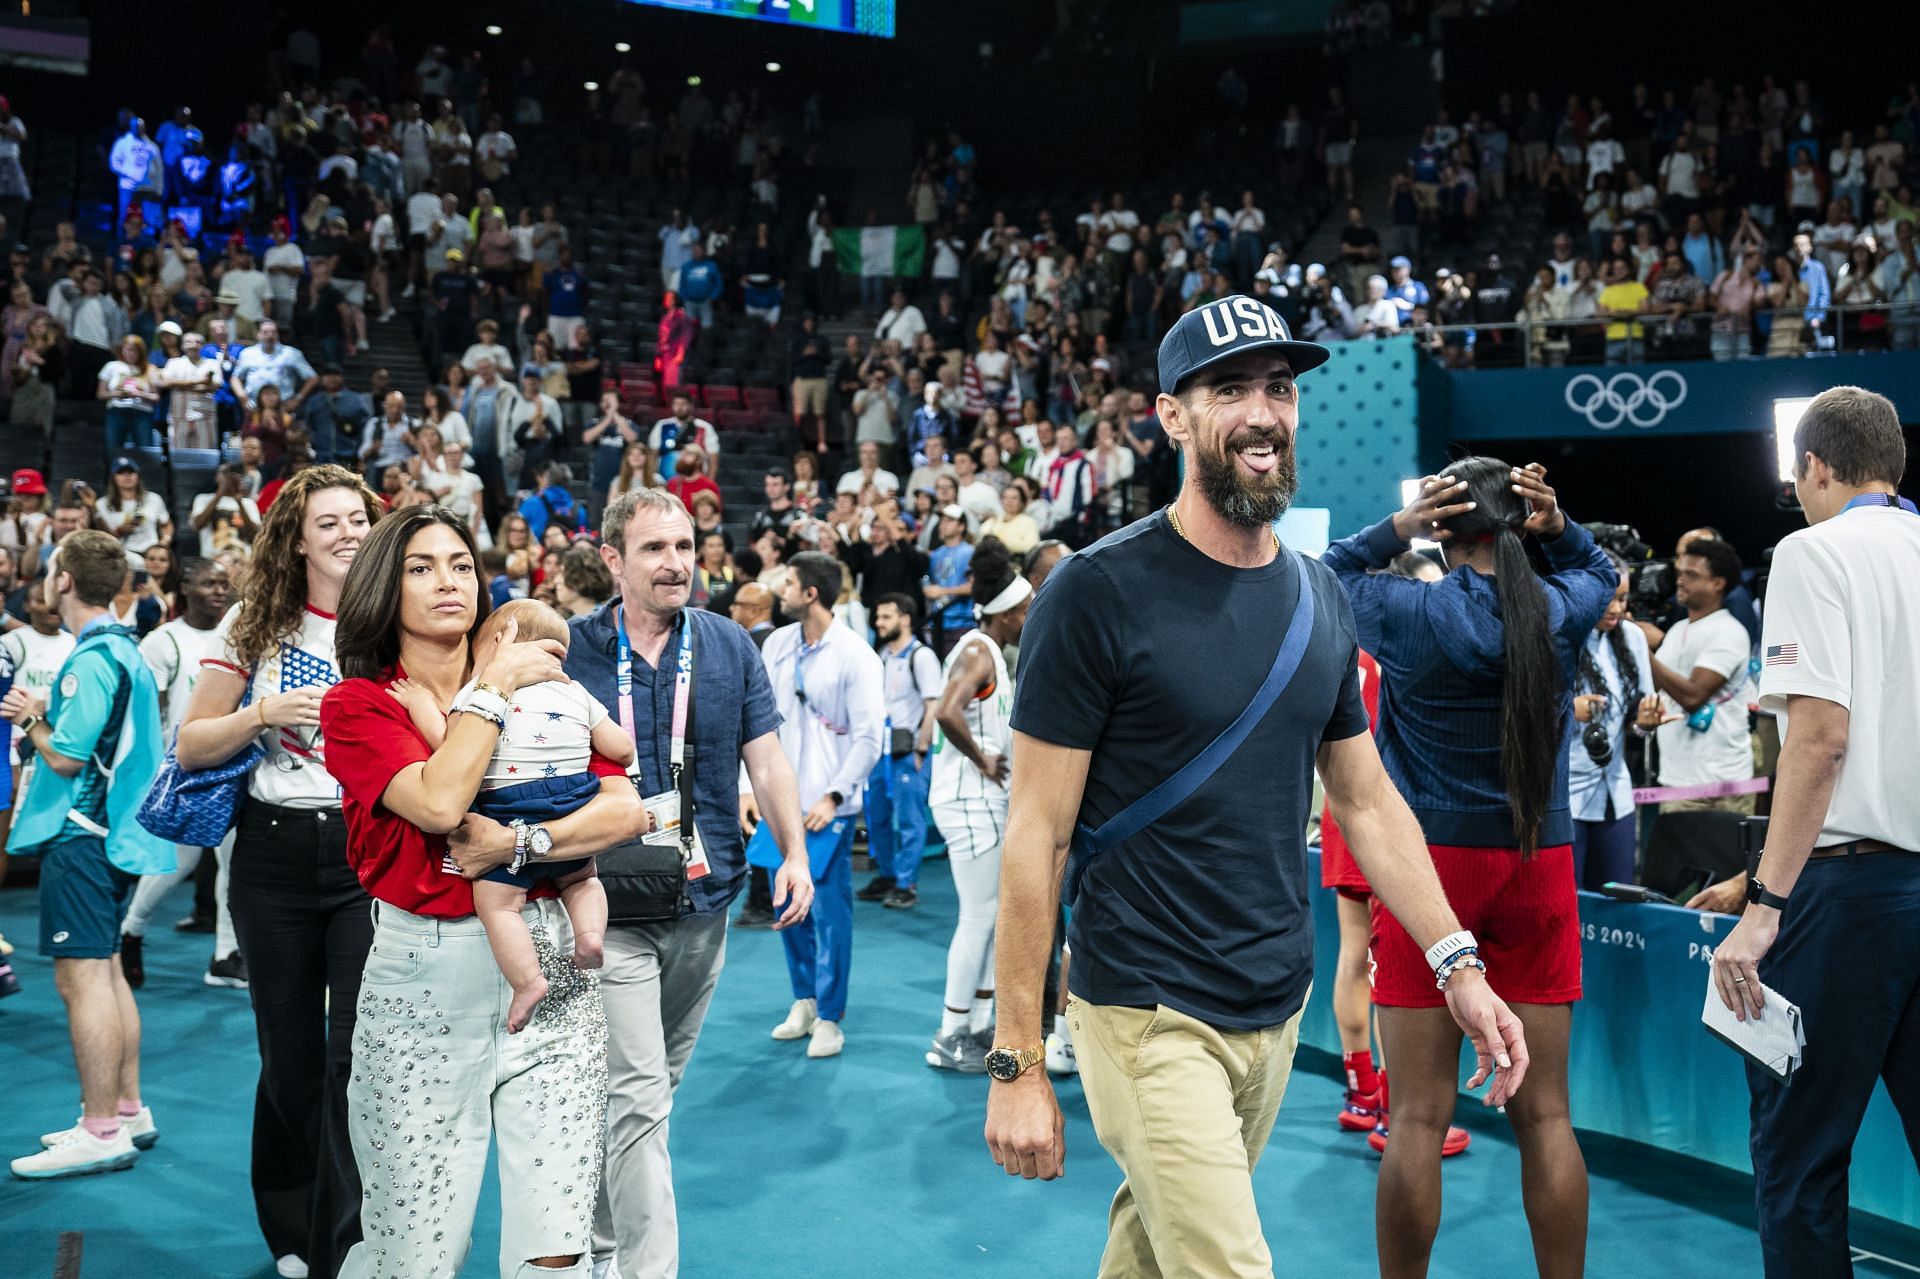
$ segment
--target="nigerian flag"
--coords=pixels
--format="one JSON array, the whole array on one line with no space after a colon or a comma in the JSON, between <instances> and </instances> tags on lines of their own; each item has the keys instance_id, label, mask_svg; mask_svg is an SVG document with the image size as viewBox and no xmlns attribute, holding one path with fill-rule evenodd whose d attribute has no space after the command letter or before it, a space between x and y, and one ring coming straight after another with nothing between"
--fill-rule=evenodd
<instances>
[{"instance_id":1,"label":"nigerian flag","mask_svg":"<svg viewBox=\"0 0 1920 1279\"><path fill-rule=\"evenodd\" d=\"M837 229L833 234L838 267L843 272L872 277L918 277L922 271L925 249L925 234L919 226L880 226L854 229Z\"/></svg>"}]
</instances>

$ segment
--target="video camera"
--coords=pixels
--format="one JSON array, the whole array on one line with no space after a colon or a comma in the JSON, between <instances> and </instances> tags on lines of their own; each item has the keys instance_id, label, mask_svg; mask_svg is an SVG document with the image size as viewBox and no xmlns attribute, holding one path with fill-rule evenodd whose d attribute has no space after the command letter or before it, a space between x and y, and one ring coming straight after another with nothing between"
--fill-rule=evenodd
<instances>
[{"instance_id":1,"label":"video camera","mask_svg":"<svg viewBox=\"0 0 1920 1279\"><path fill-rule=\"evenodd\" d=\"M1619 555L1629 566L1629 608L1636 617L1652 619L1662 612L1674 595L1677 579L1674 561L1655 557L1652 547L1643 541L1635 528L1621 524L1590 523L1583 526L1601 547Z\"/></svg>"}]
</instances>

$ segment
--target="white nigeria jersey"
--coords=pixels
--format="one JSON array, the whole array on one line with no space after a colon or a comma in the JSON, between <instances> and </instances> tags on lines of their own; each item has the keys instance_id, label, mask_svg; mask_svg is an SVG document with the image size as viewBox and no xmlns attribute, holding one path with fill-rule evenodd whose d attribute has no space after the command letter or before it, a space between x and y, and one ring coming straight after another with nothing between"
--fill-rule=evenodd
<instances>
[{"instance_id":1,"label":"white nigeria jersey","mask_svg":"<svg viewBox=\"0 0 1920 1279\"><path fill-rule=\"evenodd\" d=\"M981 646L991 657L994 673L992 682L969 702L965 712L968 729L979 749L985 754L1007 756L1011 743L1010 715L1013 702L1013 684L1001 647L980 629L968 632L951 650L943 667L943 682L951 680L957 663L969 646ZM1008 787L991 781L965 755L947 743L944 732L936 727L932 748L933 771L929 796L929 803L984 802L1004 811L1008 802Z\"/></svg>"}]
</instances>

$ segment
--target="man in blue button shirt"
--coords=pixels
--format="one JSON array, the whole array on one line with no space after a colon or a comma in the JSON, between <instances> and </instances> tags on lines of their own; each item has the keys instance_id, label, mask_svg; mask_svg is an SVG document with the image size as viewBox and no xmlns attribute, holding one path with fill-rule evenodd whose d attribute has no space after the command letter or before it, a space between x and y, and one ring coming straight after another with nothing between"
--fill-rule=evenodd
<instances>
[{"instance_id":1,"label":"man in blue button shirt","mask_svg":"<svg viewBox=\"0 0 1920 1279\"><path fill-rule=\"evenodd\" d=\"M804 920L814 896L794 773L775 734L782 721L759 653L748 633L723 615L687 608L694 566L694 532L684 506L662 490L639 490L611 503L603 518L603 558L620 592L596 612L574 620L565 671L635 732L637 783L645 796L672 789L668 769L675 694L675 669L683 627L692 626L694 665L686 759L692 771L694 823L712 871L688 884L678 919L642 924L612 922L600 982L608 1020L609 1105L606 1166L595 1222L595 1262L617 1253L622 1274L671 1275L678 1269L678 1234L668 1144L668 1116L724 961L728 908L748 879L737 782L742 763L786 861L775 874L776 929ZM631 655L631 705L618 693L621 628Z\"/></svg>"},{"instance_id":2,"label":"man in blue button shirt","mask_svg":"<svg viewBox=\"0 0 1920 1279\"><path fill-rule=\"evenodd\" d=\"M54 960L55 982L67 1009L84 1108L76 1125L45 1135L40 1152L11 1161L14 1175L32 1180L128 1169L157 1138L151 1112L140 1100L138 1011L118 959L120 929L140 874L171 872L177 859L172 844L150 835L134 817L159 767L162 738L156 687L129 629L116 623L109 607L126 578L124 551L115 537L96 530L78 530L59 542L43 587L77 643L56 677L50 705L22 686L10 690L0 706L35 754L33 773L10 835L9 850L41 857L41 952Z\"/></svg>"}]
</instances>

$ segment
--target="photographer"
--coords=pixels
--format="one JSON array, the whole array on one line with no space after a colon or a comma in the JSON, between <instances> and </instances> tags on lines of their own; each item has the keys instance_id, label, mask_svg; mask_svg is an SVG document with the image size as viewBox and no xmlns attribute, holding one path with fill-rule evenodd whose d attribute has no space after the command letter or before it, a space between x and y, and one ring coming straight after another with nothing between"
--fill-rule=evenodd
<instances>
[{"instance_id":1,"label":"photographer","mask_svg":"<svg viewBox=\"0 0 1920 1279\"><path fill-rule=\"evenodd\" d=\"M1744 781L1753 775L1746 706L1751 642L1745 627L1724 607L1729 591L1740 582L1741 563L1737 552L1726 542L1704 537L1691 542L1677 560L1676 599L1687 615L1666 632L1649 622L1637 622L1654 654L1650 661L1654 686L1663 696L1663 707L1675 718L1658 730L1660 784L1670 786ZM1751 794L1666 801L1660 811L1719 810L1751 815L1755 804Z\"/></svg>"},{"instance_id":2,"label":"photographer","mask_svg":"<svg viewBox=\"0 0 1920 1279\"><path fill-rule=\"evenodd\" d=\"M1636 825L1631 782L1625 754L1627 728L1644 739L1666 721L1651 677L1651 655L1641 629L1621 624L1627 615L1631 574L1625 561L1612 551L1604 552L1619 575L1619 585L1604 614L1586 638L1578 657L1576 692L1572 700L1573 714L1579 726L1569 746L1568 792L1573 821L1573 854L1577 887L1597 892L1608 881L1631 883L1635 878Z\"/></svg>"},{"instance_id":3,"label":"photographer","mask_svg":"<svg viewBox=\"0 0 1920 1279\"><path fill-rule=\"evenodd\" d=\"M1730 586L1722 605L1748 632L1751 642L1757 644L1760 637L1760 623L1755 595L1742 581L1736 581ZM1674 554L1675 563L1695 541L1704 539L1723 540L1719 531L1711 526L1703 526L1686 531L1677 539ZM1686 616L1685 607L1674 599L1668 601L1667 607L1660 617L1659 624L1665 630Z\"/></svg>"}]
</instances>

